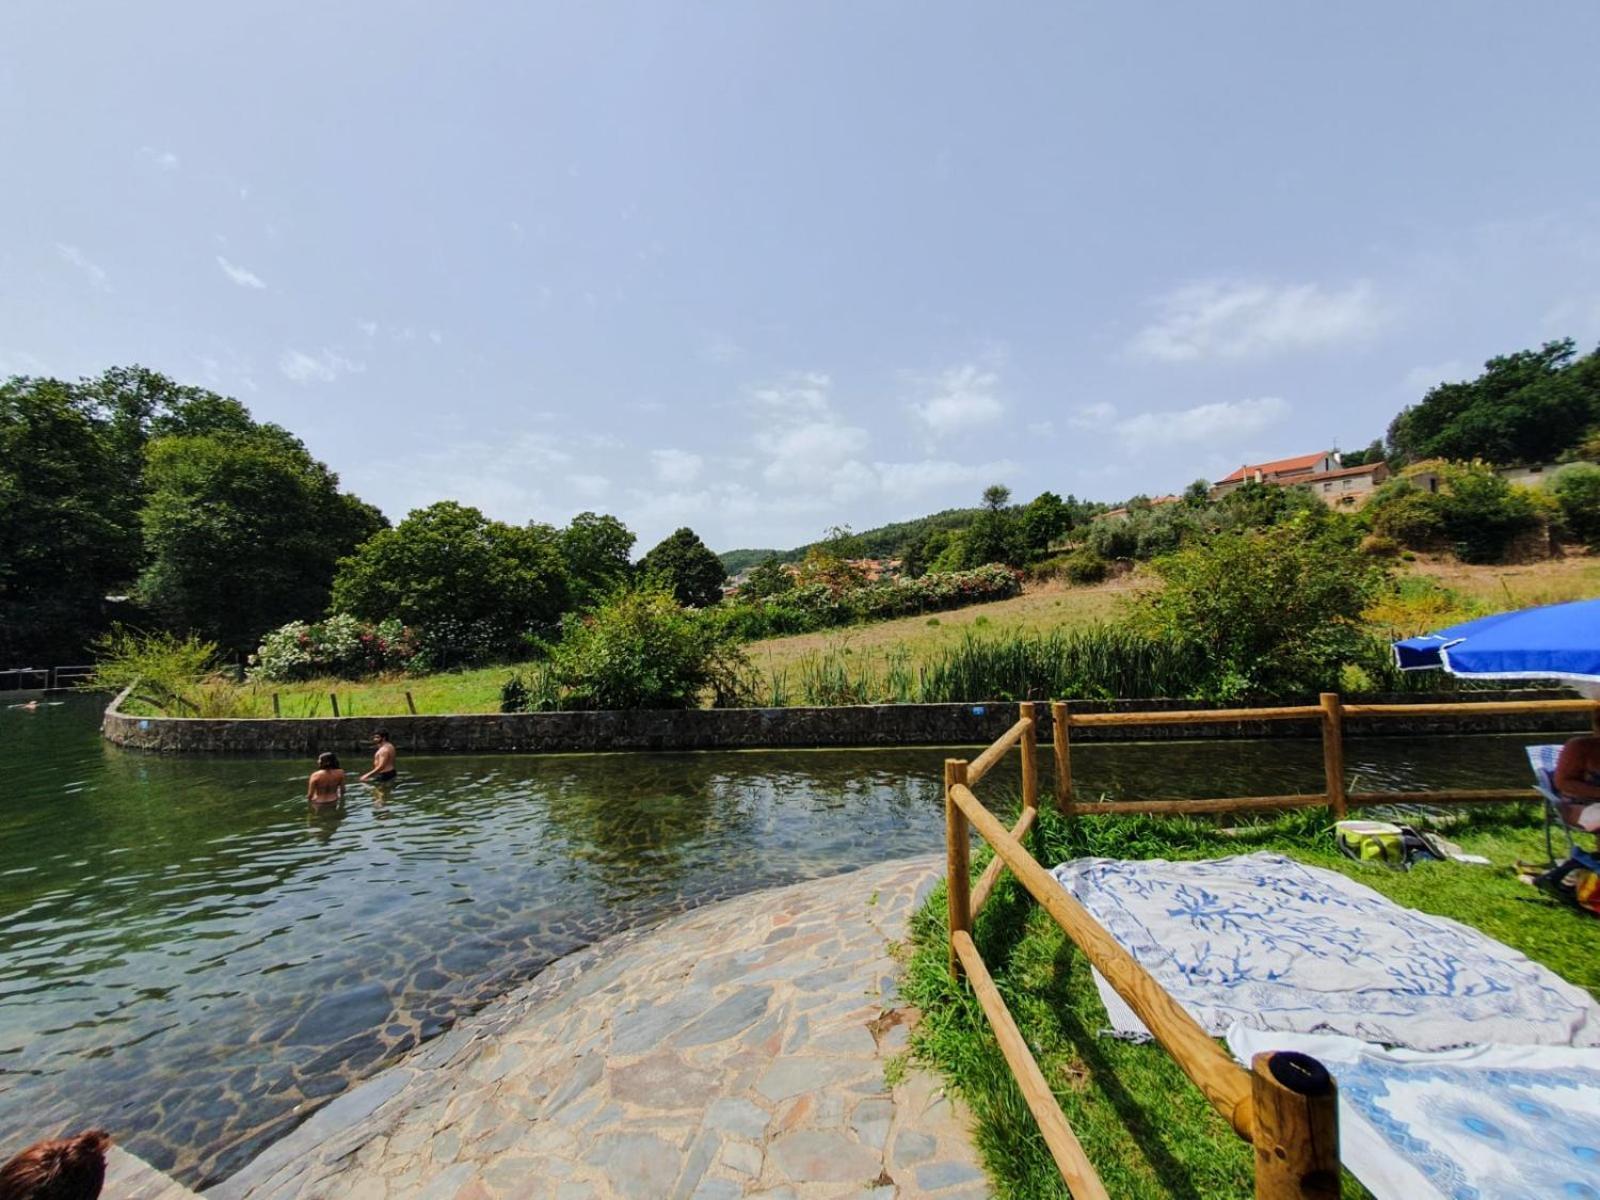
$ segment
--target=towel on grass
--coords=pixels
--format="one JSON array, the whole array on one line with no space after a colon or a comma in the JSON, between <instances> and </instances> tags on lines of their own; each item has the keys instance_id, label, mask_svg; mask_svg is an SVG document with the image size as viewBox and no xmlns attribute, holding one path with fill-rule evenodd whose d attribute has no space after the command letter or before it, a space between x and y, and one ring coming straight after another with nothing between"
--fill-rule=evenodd
<instances>
[{"instance_id":1,"label":"towel on grass","mask_svg":"<svg viewBox=\"0 0 1600 1200\"><path fill-rule=\"evenodd\" d=\"M1262 853L1210 861L1078 859L1062 864L1052 873L1207 1031L1219 1037L1237 1024L1256 1029L1341 1034L1365 1041L1429 1050L1484 1043L1590 1046L1600 1044L1600 1008L1591 997L1525 956L1464 925L1405 908L1336 872L1309 867L1279 855ZM1143 1025L1097 973L1095 978L1116 1033L1146 1035Z\"/></svg>"},{"instance_id":2,"label":"towel on grass","mask_svg":"<svg viewBox=\"0 0 1600 1200\"><path fill-rule=\"evenodd\" d=\"M1388 1050L1345 1037L1264 1032L1235 1025L1226 1038L1231 1051L1246 1066L1259 1051L1293 1050L1312 1055L1327 1067L1338 1085L1341 1162L1380 1200L1531 1200L1538 1197L1600 1197L1600 1050L1559 1047L1489 1045L1444 1052Z\"/></svg>"}]
</instances>

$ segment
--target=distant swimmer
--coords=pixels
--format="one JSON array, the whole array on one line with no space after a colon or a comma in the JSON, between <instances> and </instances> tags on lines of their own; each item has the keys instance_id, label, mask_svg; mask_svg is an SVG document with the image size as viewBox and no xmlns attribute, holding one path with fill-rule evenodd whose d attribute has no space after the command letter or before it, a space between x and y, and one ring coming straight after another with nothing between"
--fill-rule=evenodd
<instances>
[{"instance_id":1,"label":"distant swimmer","mask_svg":"<svg viewBox=\"0 0 1600 1200\"><path fill-rule=\"evenodd\" d=\"M306 799L314 806L324 806L338 803L344 796L346 773L340 766L337 756L330 752L323 752L317 760L317 769L308 778Z\"/></svg>"},{"instance_id":2,"label":"distant swimmer","mask_svg":"<svg viewBox=\"0 0 1600 1200\"><path fill-rule=\"evenodd\" d=\"M9 707L14 710L35 711L40 707L39 700L33 700L25 703L10 705Z\"/></svg>"},{"instance_id":3,"label":"distant swimmer","mask_svg":"<svg viewBox=\"0 0 1600 1200\"><path fill-rule=\"evenodd\" d=\"M392 782L396 777L396 749L389 739L387 731L380 729L373 734L374 753L372 769L360 777L360 782L379 783Z\"/></svg>"}]
</instances>

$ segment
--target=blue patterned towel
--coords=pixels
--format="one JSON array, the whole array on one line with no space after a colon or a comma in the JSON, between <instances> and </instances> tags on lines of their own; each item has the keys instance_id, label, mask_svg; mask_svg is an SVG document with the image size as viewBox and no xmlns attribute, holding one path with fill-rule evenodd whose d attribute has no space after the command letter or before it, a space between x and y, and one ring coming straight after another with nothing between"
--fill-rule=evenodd
<instances>
[{"instance_id":1,"label":"blue patterned towel","mask_svg":"<svg viewBox=\"0 0 1600 1200\"><path fill-rule=\"evenodd\" d=\"M1306 866L1282 856L1264 853L1211 861L1078 859L1057 866L1053 874L1209 1033L1220 1036L1236 1024L1255 1029L1340 1034L1371 1042L1429 1050L1484 1043L1600 1046L1600 1008L1590 996L1519 953L1458 922L1409 910L1338 873ZM1141 1023L1097 973L1096 980L1114 1029L1120 1034L1146 1034Z\"/></svg>"},{"instance_id":2,"label":"blue patterned towel","mask_svg":"<svg viewBox=\"0 0 1600 1200\"><path fill-rule=\"evenodd\" d=\"M1318 1058L1335 1077L1339 1092L1341 1162L1380 1200L1541 1200L1552 1197L1600 1197L1600 1050L1553 1047L1491 1045L1446 1052L1387 1050L1344 1037L1270 1033L1235 1026L1226 1039L1235 1056L1246 1066L1260 1052L1291 1049Z\"/></svg>"}]
</instances>

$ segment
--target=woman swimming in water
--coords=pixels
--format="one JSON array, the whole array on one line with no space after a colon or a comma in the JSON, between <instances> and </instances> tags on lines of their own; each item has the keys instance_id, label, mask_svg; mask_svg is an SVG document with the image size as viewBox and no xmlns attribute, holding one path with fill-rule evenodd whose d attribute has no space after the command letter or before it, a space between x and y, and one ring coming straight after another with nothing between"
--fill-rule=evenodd
<instances>
[{"instance_id":1,"label":"woman swimming in water","mask_svg":"<svg viewBox=\"0 0 1600 1200\"><path fill-rule=\"evenodd\" d=\"M330 752L323 752L317 760L317 768L308 779L306 799L314 806L323 806L337 803L344 798L345 772L341 769L336 755Z\"/></svg>"}]
</instances>

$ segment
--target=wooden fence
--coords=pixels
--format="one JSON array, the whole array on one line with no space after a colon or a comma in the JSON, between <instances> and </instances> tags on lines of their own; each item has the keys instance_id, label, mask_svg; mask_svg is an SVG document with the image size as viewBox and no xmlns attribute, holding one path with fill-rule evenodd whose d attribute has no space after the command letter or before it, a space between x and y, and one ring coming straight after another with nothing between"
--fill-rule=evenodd
<instances>
[{"instance_id":1,"label":"wooden fence","mask_svg":"<svg viewBox=\"0 0 1600 1200\"><path fill-rule=\"evenodd\" d=\"M974 760L949 759L944 763L950 970L968 981L1056 1163L1075 1200L1092 1200L1108 1196L1013 1019L972 937L973 921L1008 868L1096 968L1233 1130L1254 1148L1257 1200L1335 1200L1340 1191L1336 1084L1322 1064L1304 1055L1285 1052L1258 1054L1247 1071L1234 1060L1027 850L1024 841L1038 817L1036 706L1023 702L1017 723ZM1324 805L1343 818L1349 806L1412 802L1439 804L1518 801L1537 797L1531 788L1347 794L1344 784L1343 718L1385 718L1413 715L1476 716L1536 712L1588 712L1600 733L1600 703L1584 700L1422 705L1345 705L1330 692L1315 706L1158 713L1072 714L1067 702L1052 703L1055 802L1064 814L1265 811ZM1220 720L1315 720L1322 723L1325 791L1285 796L1077 803L1073 795L1070 746L1074 726L1214 723ZM982 804L972 788L1015 747L1021 747L1022 814L1009 829ZM994 858L974 886L970 878L969 849L973 829L994 849Z\"/></svg>"}]
</instances>

